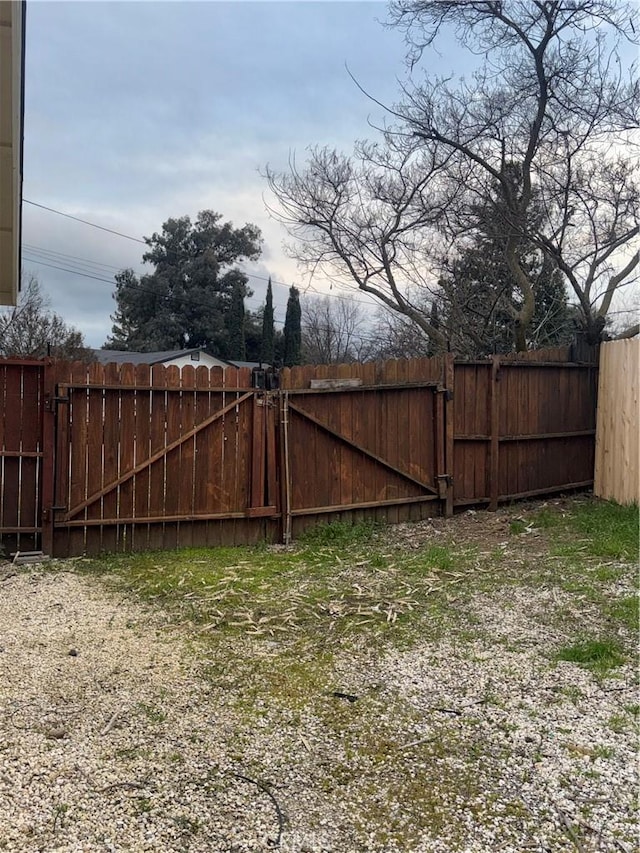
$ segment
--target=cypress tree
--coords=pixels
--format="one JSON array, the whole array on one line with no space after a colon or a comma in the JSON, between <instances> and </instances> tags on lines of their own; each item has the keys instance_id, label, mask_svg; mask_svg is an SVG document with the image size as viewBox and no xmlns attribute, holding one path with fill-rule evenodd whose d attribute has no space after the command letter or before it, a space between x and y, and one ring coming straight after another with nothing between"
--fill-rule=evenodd
<instances>
[{"instance_id":1,"label":"cypress tree","mask_svg":"<svg viewBox=\"0 0 640 853\"><path fill-rule=\"evenodd\" d=\"M290 293L287 304L284 331L284 366L290 367L301 363L301 310L299 298L299 291L293 285L290 289Z\"/></svg>"},{"instance_id":2,"label":"cypress tree","mask_svg":"<svg viewBox=\"0 0 640 853\"><path fill-rule=\"evenodd\" d=\"M246 360L245 331L245 318L243 285L237 284L233 288L229 310L227 315L228 347L228 358L235 360Z\"/></svg>"},{"instance_id":3,"label":"cypress tree","mask_svg":"<svg viewBox=\"0 0 640 853\"><path fill-rule=\"evenodd\" d=\"M266 296L266 300L262 325L262 338L260 356L260 361L271 366L274 364L274 320L273 299L271 279L269 278Z\"/></svg>"}]
</instances>

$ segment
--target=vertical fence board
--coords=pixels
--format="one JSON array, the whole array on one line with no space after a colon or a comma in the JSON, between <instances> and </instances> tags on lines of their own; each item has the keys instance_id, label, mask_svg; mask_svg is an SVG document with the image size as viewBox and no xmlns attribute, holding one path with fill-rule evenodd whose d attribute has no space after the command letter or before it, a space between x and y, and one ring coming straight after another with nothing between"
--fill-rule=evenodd
<instances>
[{"instance_id":1,"label":"vertical fence board","mask_svg":"<svg viewBox=\"0 0 640 853\"><path fill-rule=\"evenodd\" d=\"M149 458L151 454L150 445L151 399L152 392L147 389L151 383L151 370L149 365L137 365L135 369L136 400L135 413L135 433L134 456L133 464L137 466ZM135 517L144 518L149 517L149 493L150 473L148 467L136 474L134 485L134 502L133 513ZM131 548L137 551L146 550L149 546L150 525L136 523L132 532Z\"/></svg>"},{"instance_id":2,"label":"vertical fence board","mask_svg":"<svg viewBox=\"0 0 640 853\"><path fill-rule=\"evenodd\" d=\"M90 364L85 378L92 387L87 390L87 459L86 496L92 495L102 490L105 486L103 453L104 443L104 391L102 387L104 371L100 364ZM96 553L103 549L102 533L103 529L101 525L87 527L86 535L86 548L88 553ZM100 519L104 517L102 512L103 504L101 499L87 506L86 518L91 519Z\"/></svg>"},{"instance_id":3,"label":"vertical fence board","mask_svg":"<svg viewBox=\"0 0 640 853\"><path fill-rule=\"evenodd\" d=\"M161 365L153 365L151 371L151 378L153 389L151 397L150 449L152 457L167 445L166 436L167 395L166 389L166 368ZM158 460L152 463L149 473L150 482L149 487L149 517L161 519L164 513L165 478L166 456L161 456ZM164 524L159 521L150 525L149 536L149 544L152 549L158 549L163 547Z\"/></svg>"},{"instance_id":4,"label":"vertical fence board","mask_svg":"<svg viewBox=\"0 0 640 853\"><path fill-rule=\"evenodd\" d=\"M180 391L180 370L174 364L166 368L166 383L168 390L166 396L166 444L168 445L177 440L181 436L182 428L182 395ZM166 480L164 486L164 512L167 517L172 517L179 514L179 503L182 445L180 445L166 454ZM179 546L179 523L173 520L164 522L163 549L173 549Z\"/></svg>"},{"instance_id":5,"label":"vertical fence board","mask_svg":"<svg viewBox=\"0 0 640 853\"><path fill-rule=\"evenodd\" d=\"M599 496L623 504L639 503L640 498L639 436L640 432L640 339L635 339L608 342L602 345L601 354L598 397L594 493Z\"/></svg>"},{"instance_id":6,"label":"vertical fence board","mask_svg":"<svg viewBox=\"0 0 640 853\"><path fill-rule=\"evenodd\" d=\"M117 388L120 384L120 366L116 364L108 364L102 367L102 381L104 385L113 386L104 390L104 419L103 434L104 438L103 457L103 488L116 481L120 472L119 456L120 452L120 392ZM114 519L118 517L118 489L113 489L104 495L101 501L103 519ZM111 524L102 528L102 550L109 552L117 551L119 543L119 530L117 525Z\"/></svg>"}]
</instances>

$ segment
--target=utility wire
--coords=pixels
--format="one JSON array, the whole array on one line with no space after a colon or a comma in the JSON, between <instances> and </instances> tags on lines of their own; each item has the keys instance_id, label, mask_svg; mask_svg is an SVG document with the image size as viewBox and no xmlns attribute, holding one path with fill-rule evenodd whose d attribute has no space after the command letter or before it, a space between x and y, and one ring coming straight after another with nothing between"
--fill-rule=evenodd
<instances>
[{"instance_id":1,"label":"utility wire","mask_svg":"<svg viewBox=\"0 0 640 853\"><path fill-rule=\"evenodd\" d=\"M183 306L203 306L218 310L219 306L207 300L199 299L195 302L187 297L183 297L159 293L151 288L146 288L138 283L136 290ZM27 261L48 267L113 285L113 280L77 271L69 268L58 266L34 259L24 257ZM349 337L365 342L377 343L379 338L372 335L365 335L355 332L351 332ZM335 327L315 325L315 328L323 332L335 332ZM274 325L284 327L285 321L274 317ZM261 307L262 303L257 306Z\"/></svg>"},{"instance_id":2,"label":"utility wire","mask_svg":"<svg viewBox=\"0 0 640 853\"><path fill-rule=\"evenodd\" d=\"M69 214L59 210L27 199L23 199L24 202L31 205L56 214L126 239L148 246L148 243L143 239L117 231ZM329 293L325 293L314 288L309 284L304 290L324 297L337 298L359 303L364 304L371 305L371 303L365 300L360 300L353 297L339 294ZM246 273L257 280L267 281L271 280L273 285L281 286L289 289L291 285L275 280L271 277L267 277ZM342 283L343 288L350 289L351 286Z\"/></svg>"},{"instance_id":3,"label":"utility wire","mask_svg":"<svg viewBox=\"0 0 640 853\"><path fill-rule=\"evenodd\" d=\"M139 238L128 235L75 216L63 212L58 210L27 199L23 199L24 202L31 205L70 219L115 235L136 242L146 245L145 241Z\"/></svg>"}]
</instances>

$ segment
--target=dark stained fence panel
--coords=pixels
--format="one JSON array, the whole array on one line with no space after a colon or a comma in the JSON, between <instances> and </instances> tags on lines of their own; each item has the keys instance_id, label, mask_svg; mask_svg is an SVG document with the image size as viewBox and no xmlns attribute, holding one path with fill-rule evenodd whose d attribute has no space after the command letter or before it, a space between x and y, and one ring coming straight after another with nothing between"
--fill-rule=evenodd
<instances>
[{"instance_id":1,"label":"dark stained fence panel","mask_svg":"<svg viewBox=\"0 0 640 853\"><path fill-rule=\"evenodd\" d=\"M412 520L474 504L496 507L498 502L591 485L593 469L597 368L592 351L581 345L480 361L454 362L453 356L361 364L306 366L281 371L281 392L252 390L250 370L240 369L82 364L56 362L0 361L0 536L5 550L38 548L44 542L57 555L253 542L327 520L375 518L389 522ZM312 380L342 380L343 386L325 390L311 389ZM282 416L288 408L288 436Z\"/></svg>"},{"instance_id":2,"label":"dark stained fence panel","mask_svg":"<svg viewBox=\"0 0 640 853\"><path fill-rule=\"evenodd\" d=\"M254 541L275 535L277 529L262 506L251 507L253 423L251 377L249 370L203 369L122 365L73 365L70 373L61 365L60 394L66 394L69 402L59 407L58 424L57 486L58 509L55 516L55 552L61 554L94 553ZM258 438L266 442L266 427Z\"/></svg>"},{"instance_id":3,"label":"dark stained fence panel","mask_svg":"<svg viewBox=\"0 0 640 853\"><path fill-rule=\"evenodd\" d=\"M42 529L41 500L43 446L42 417L43 374L43 363L26 360L0 360L0 546L7 555L19 550L40 550Z\"/></svg>"}]
</instances>

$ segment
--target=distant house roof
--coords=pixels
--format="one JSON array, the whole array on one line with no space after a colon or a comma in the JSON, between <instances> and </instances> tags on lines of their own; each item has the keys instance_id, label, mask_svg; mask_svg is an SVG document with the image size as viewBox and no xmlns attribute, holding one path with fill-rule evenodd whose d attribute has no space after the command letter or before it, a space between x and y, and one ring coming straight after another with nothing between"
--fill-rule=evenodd
<instances>
[{"instance_id":1,"label":"distant house roof","mask_svg":"<svg viewBox=\"0 0 640 853\"><path fill-rule=\"evenodd\" d=\"M228 366L229 362L210 355L200 348L165 351L138 352L103 349L93 349L96 360L102 364L115 363L121 364L130 363L135 365L142 364L152 365L169 363L190 356L192 361L196 362L201 360L206 363L224 367Z\"/></svg>"}]
</instances>

